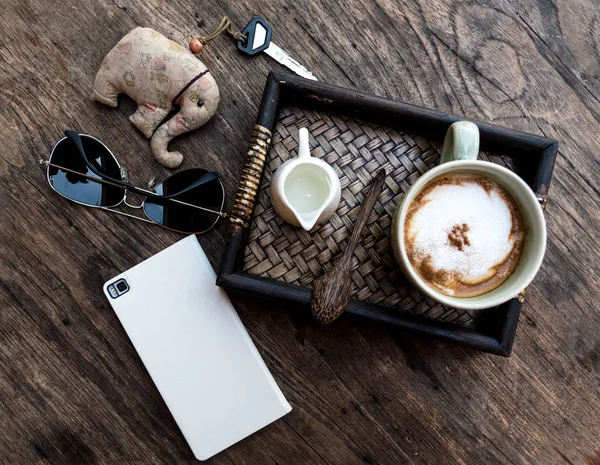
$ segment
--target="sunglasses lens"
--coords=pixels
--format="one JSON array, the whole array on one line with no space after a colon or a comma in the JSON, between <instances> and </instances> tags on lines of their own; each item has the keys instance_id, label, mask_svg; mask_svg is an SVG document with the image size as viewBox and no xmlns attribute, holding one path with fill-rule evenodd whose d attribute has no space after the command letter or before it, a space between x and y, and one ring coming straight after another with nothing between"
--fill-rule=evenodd
<instances>
[{"instance_id":1,"label":"sunglasses lens","mask_svg":"<svg viewBox=\"0 0 600 465\"><path fill-rule=\"evenodd\" d=\"M147 197L144 203L144 211L151 220L167 228L184 233L202 233L211 228L217 221L223 204L224 192L220 179L215 179L177 196L173 199L190 205L185 205L172 200L158 200ZM168 195L183 190L208 171L201 169L190 169L173 175L155 187L155 193L162 195ZM194 207L201 207L218 213L209 212Z\"/></svg>"},{"instance_id":2,"label":"sunglasses lens","mask_svg":"<svg viewBox=\"0 0 600 465\"><path fill-rule=\"evenodd\" d=\"M124 198L125 193L122 189L93 181L82 176L49 166L48 171L48 180L52 187L60 194L74 201L90 206L101 206L110 207L118 205ZM84 160L71 140L66 138L58 143L54 148L49 161L51 163L82 174L92 178L99 179L97 175L87 168ZM112 178L120 179L120 169L117 161L109 150L100 142L90 136L80 135L87 158L91 161L95 160Z\"/></svg>"}]
</instances>

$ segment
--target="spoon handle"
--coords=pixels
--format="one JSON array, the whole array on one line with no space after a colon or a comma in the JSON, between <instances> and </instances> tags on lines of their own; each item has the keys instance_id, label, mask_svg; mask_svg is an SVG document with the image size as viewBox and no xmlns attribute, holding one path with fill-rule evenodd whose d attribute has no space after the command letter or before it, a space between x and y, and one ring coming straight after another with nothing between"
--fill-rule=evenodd
<instances>
[{"instance_id":1,"label":"spoon handle","mask_svg":"<svg viewBox=\"0 0 600 465\"><path fill-rule=\"evenodd\" d=\"M357 219L351 236L340 263L341 266L345 266L350 264L354 251L361 239L362 232L365 226L375 204L381 192L386 175L385 169L380 169L371 183L368 193L366 195Z\"/></svg>"}]
</instances>

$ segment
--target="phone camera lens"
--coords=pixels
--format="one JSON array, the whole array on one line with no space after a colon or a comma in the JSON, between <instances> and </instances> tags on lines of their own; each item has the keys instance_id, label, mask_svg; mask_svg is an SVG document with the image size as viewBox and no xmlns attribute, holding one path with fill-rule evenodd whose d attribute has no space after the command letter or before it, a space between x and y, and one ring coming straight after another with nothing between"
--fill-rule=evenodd
<instances>
[{"instance_id":1,"label":"phone camera lens","mask_svg":"<svg viewBox=\"0 0 600 465\"><path fill-rule=\"evenodd\" d=\"M116 286L119 292L123 293L124 292L128 289L126 282L122 281L121 281L117 283Z\"/></svg>"}]
</instances>

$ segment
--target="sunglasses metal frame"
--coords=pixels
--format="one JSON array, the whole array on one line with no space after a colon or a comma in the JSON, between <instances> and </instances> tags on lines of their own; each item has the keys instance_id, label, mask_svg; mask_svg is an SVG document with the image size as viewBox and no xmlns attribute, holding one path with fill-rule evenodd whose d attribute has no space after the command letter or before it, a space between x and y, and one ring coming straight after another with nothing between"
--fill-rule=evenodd
<instances>
[{"instance_id":1,"label":"sunglasses metal frame","mask_svg":"<svg viewBox=\"0 0 600 465\"><path fill-rule=\"evenodd\" d=\"M146 212L144 207L146 199L138 206L131 205L127 203L127 194L131 188L101 178L97 178L51 163L52 157L57 146L62 142L70 138L62 137L54 146L49 156L48 160L40 159L39 164L47 167L46 172L47 181L52 190L53 190L61 196L73 202L84 206L98 209L125 216L141 221L156 225L172 231L184 234L202 234L212 229L217 223L220 218L225 218L229 216L223 210L225 199L225 191L220 179L216 179L221 187L222 191L222 201L219 211L214 210L191 204L173 198L165 199L165 201L177 203L211 213L215 213L217 217L211 226L205 230L196 232L180 231L166 226L153 220ZM123 197L117 204L109 206L100 206L87 204L68 197L57 190L54 186L50 176L50 166L85 178L98 183L108 185L119 188L123 190ZM110 149L100 140L92 136L85 134L79 134L79 136L91 139L99 143L112 157L119 169L121 178L124 182L126 172ZM131 208L142 209L147 218L140 217L114 209L122 204L124 204ZM154 191L134 186L138 190L140 195L144 193L157 195ZM183 170L176 174L196 169L198 168L191 168L188 170ZM162 184L168 180L170 176L162 182L157 184Z\"/></svg>"}]
</instances>

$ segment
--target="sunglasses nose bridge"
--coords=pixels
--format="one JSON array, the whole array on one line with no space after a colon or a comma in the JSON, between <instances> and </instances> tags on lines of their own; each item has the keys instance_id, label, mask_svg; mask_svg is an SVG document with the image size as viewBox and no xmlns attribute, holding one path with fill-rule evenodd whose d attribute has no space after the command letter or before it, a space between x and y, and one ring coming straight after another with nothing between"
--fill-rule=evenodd
<instances>
[{"instance_id":1,"label":"sunglasses nose bridge","mask_svg":"<svg viewBox=\"0 0 600 465\"><path fill-rule=\"evenodd\" d=\"M125 191L125 195L123 203L127 206L134 209L139 209L143 208L144 204L144 200L138 205L130 204L127 198L127 191Z\"/></svg>"}]
</instances>

